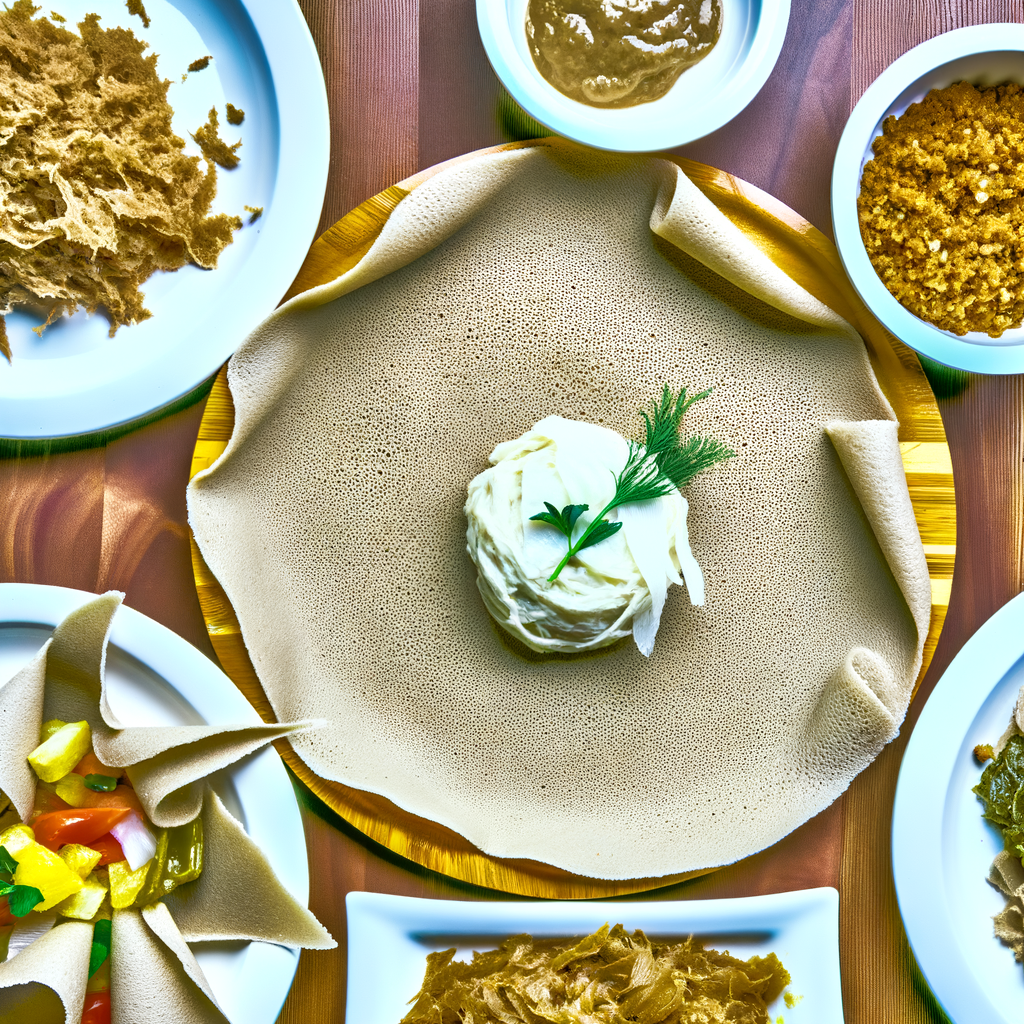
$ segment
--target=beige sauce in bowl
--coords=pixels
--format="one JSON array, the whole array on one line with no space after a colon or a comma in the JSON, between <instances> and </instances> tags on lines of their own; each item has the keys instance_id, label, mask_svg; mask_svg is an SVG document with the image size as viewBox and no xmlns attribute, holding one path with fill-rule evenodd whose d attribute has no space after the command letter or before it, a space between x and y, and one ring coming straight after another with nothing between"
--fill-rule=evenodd
<instances>
[{"instance_id":1,"label":"beige sauce in bowl","mask_svg":"<svg viewBox=\"0 0 1024 1024\"><path fill-rule=\"evenodd\" d=\"M542 76L560 92L581 102L600 107L627 107L659 99L669 90L683 71L706 57L719 38L721 23L721 0L530 0L527 13L526 30L531 55Z\"/></svg>"}]
</instances>

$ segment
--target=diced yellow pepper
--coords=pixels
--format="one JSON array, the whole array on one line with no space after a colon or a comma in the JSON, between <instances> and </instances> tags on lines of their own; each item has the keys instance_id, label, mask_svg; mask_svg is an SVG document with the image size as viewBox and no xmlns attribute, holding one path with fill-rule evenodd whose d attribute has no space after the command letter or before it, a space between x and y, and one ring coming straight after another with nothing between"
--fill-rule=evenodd
<instances>
[{"instance_id":1,"label":"diced yellow pepper","mask_svg":"<svg viewBox=\"0 0 1024 1024\"><path fill-rule=\"evenodd\" d=\"M91 791L87 788L83 776L70 772L56 782L56 795L74 808L85 806L87 796Z\"/></svg>"},{"instance_id":2,"label":"diced yellow pepper","mask_svg":"<svg viewBox=\"0 0 1024 1024\"><path fill-rule=\"evenodd\" d=\"M33 908L38 911L46 911L83 888L83 879L56 854L37 843L32 842L11 856L19 863L14 875L14 884L33 886L42 892L43 902Z\"/></svg>"},{"instance_id":3,"label":"diced yellow pepper","mask_svg":"<svg viewBox=\"0 0 1024 1024\"><path fill-rule=\"evenodd\" d=\"M8 853L16 859L19 851L34 843L34 833L30 826L20 823L12 826L0 833L0 845L7 849Z\"/></svg>"},{"instance_id":4,"label":"diced yellow pepper","mask_svg":"<svg viewBox=\"0 0 1024 1024\"><path fill-rule=\"evenodd\" d=\"M107 887L99 878L91 877L84 881L82 889L77 893L67 898L57 906L58 914L65 917L88 921L93 919L102 905L107 893Z\"/></svg>"},{"instance_id":5,"label":"diced yellow pepper","mask_svg":"<svg viewBox=\"0 0 1024 1024\"><path fill-rule=\"evenodd\" d=\"M123 909L131 906L145 883L147 875L153 860L151 860L133 872L127 861L115 862L108 865L111 901L113 908L118 909Z\"/></svg>"},{"instance_id":6,"label":"diced yellow pepper","mask_svg":"<svg viewBox=\"0 0 1024 1024\"><path fill-rule=\"evenodd\" d=\"M97 865L102 858L101 852L80 844L64 844L58 854L68 867L77 873L81 878L86 879Z\"/></svg>"},{"instance_id":7,"label":"diced yellow pepper","mask_svg":"<svg viewBox=\"0 0 1024 1024\"><path fill-rule=\"evenodd\" d=\"M30 753L27 758L37 776L45 782L54 783L70 772L91 748L91 732L87 721L65 724Z\"/></svg>"},{"instance_id":8,"label":"diced yellow pepper","mask_svg":"<svg viewBox=\"0 0 1024 1024\"><path fill-rule=\"evenodd\" d=\"M44 742L66 725L69 724L61 720L53 719L43 723L40 730L40 743Z\"/></svg>"}]
</instances>

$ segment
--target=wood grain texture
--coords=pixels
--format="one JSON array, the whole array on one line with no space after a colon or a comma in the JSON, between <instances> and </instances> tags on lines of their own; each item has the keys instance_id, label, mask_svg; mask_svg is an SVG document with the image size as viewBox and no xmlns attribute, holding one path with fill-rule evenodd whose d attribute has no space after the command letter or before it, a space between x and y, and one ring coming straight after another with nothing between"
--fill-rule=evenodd
<instances>
[{"instance_id":1,"label":"wood grain texture","mask_svg":"<svg viewBox=\"0 0 1024 1024\"><path fill-rule=\"evenodd\" d=\"M419 166L419 0L301 0L300 4L320 54L329 100L331 135L331 155L329 175L319 232L364 200L414 172Z\"/></svg>"},{"instance_id":2,"label":"wood grain texture","mask_svg":"<svg viewBox=\"0 0 1024 1024\"><path fill-rule=\"evenodd\" d=\"M487 59L477 28L474 0L421 0L419 67L419 157L417 168L426 168L457 156L506 141L499 120L500 87Z\"/></svg>"},{"instance_id":3,"label":"wood grain texture","mask_svg":"<svg viewBox=\"0 0 1024 1024\"><path fill-rule=\"evenodd\" d=\"M125 591L127 604L171 628L209 656L214 655L194 591L184 497L194 440L203 412L203 401L104 446L37 457L0 459L0 581L48 584L96 592L114 589Z\"/></svg>"},{"instance_id":4,"label":"wood grain texture","mask_svg":"<svg viewBox=\"0 0 1024 1024\"><path fill-rule=\"evenodd\" d=\"M829 189L833 155L849 112L851 47L853 18L851 0L794 0L786 38L778 63L760 93L747 108L719 131L675 151L679 155L723 169L769 192L832 238Z\"/></svg>"},{"instance_id":5,"label":"wood grain texture","mask_svg":"<svg viewBox=\"0 0 1024 1024\"><path fill-rule=\"evenodd\" d=\"M851 65L851 107L885 68L913 46L944 32L970 25L995 22L1024 22L1024 6L1016 0L876 0L853 0L853 57Z\"/></svg>"}]
</instances>

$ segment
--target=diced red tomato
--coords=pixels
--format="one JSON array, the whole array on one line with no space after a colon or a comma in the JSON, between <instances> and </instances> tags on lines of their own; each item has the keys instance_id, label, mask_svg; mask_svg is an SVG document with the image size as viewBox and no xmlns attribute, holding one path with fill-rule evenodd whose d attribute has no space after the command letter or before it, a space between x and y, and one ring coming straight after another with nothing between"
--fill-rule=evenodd
<instances>
[{"instance_id":1,"label":"diced red tomato","mask_svg":"<svg viewBox=\"0 0 1024 1024\"><path fill-rule=\"evenodd\" d=\"M85 800L84 806L92 808L128 808L136 810L144 817L144 811L141 803L134 789L126 785L120 784L111 792L93 791L88 791Z\"/></svg>"},{"instance_id":2,"label":"diced red tomato","mask_svg":"<svg viewBox=\"0 0 1024 1024\"><path fill-rule=\"evenodd\" d=\"M124 772L123 768L115 768L104 765L93 752L88 752L72 770L76 774L83 776L90 774L97 774L120 779Z\"/></svg>"},{"instance_id":3,"label":"diced red tomato","mask_svg":"<svg viewBox=\"0 0 1024 1024\"><path fill-rule=\"evenodd\" d=\"M87 845L92 849L98 851L103 855L98 866L104 866L108 864L125 860L122 848L118 842L110 833L91 841Z\"/></svg>"},{"instance_id":4,"label":"diced red tomato","mask_svg":"<svg viewBox=\"0 0 1024 1024\"><path fill-rule=\"evenodd\" d=\"M109 991L87 994L84 1005L81 1024L110 1024L111 1018L111 1003Z\"/></svg>"},{"instance_id":5,"label":"diced red tomato","mask_svg":"<svg viewBox=\"0 0 1024 1024\"><path fill-rule=\"evenodd\" d=\"M130 813L128 808L104 807L100 808L75 808L42 814L33 821L32 826L37 842L56 853L63 844L75 843L86 845L106 834Z\"/></svg>"},{"instance_id":6,"label":"diced red tomato","mask_svg":"<svg viewBox=\"0 0 1024 1024\"><path fill-rule=\"evenodd\" d=\"M0 928L4 928L12 926L20 920L10 912L8 898L4 896L0 898Z\"/></svg>"}]
</instances>

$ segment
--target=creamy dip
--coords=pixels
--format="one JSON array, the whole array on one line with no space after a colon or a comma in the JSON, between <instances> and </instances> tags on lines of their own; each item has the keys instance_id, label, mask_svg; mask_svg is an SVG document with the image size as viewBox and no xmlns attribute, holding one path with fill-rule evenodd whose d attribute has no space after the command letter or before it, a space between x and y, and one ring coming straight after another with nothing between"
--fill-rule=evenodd
<instances>
[{"instance_id":1,"label":"creamy dip","mask_svg":"<svg viewBox=\"0 0 1024 1024\"><path fill-rule=\"evenodd\" d=\"M666 93L685 69L704 59L718 40L721 26L721 0L529 0L525 30L533 59L542 76L563 94L592 106L627 107L658 99Z\"/></svg>"},{"instance_id":2,"label":"creamy dip","mask_svg":"<svg viewBox=\"0 0 1024 1024\"><path fill-rule=\"evenodd\" d=\"M578 536L609 501L615 491L615 477L629 458L629 444L616 431L551 415L517 439L499 445L490 456L491 466L470 482L465 509L468 521L467 550L478 569L477 586L490 613L502 628L536 652L578 652L604 647L632 633L641 653L650 656L669 585L685 582L693 604L704 604L703 575L688 546L686 499L676 490L664 498L620 506L613 514L624 526L610 537L577 553L552 583L547 578L567 551L567 539L552 526L529 519L549 502L559 508L569 503L590 505L578 521L574 536Z\"/></svg>"}]
</instances>

